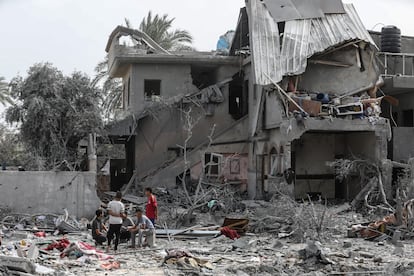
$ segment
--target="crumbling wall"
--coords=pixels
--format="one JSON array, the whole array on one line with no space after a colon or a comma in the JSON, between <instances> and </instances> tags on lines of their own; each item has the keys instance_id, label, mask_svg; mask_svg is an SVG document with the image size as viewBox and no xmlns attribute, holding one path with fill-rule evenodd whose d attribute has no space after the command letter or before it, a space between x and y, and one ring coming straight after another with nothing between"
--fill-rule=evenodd
<instances>
[{"instance_id":1,"label":"crumbling wall","mask_svg":"<svg viewBox=\"0 0 414 276\"><path fill-rule=\"evenodd\" d=\"M358 51L354 46L349 47L335 51L335 52L318 57L311 58L308 62L307 70L300 76L300 80L298 84L298 90L315 91L322 93L330 93L338 95L342 95L353 92L366 90L374 85L378 79L378 69L374 59L374 53L369 46L364 50ZM360 54L361 63L355 62ZM325 64L330 62L338 65L329 65Z\"/></svg>"},{"instance_id":2,"label":"crumbling wall","mask_svg":"<svg viewBox=\"0 0 414 276\"><path fill-rule=\"evenodd\" d=\"M136 150L135 155L135 163L140 176L143 176L155 169L160 168L167 161L172 161L174 151L180 151L178 145L183 145L185 139L186 139L183 128L185 119L183 114L178 107L172 106L171 108L162 110L153 116L149 116L139 122L136 131L135 146ZM192 112L190 115L196 123L193 130L193 135L187 145L189 150L191 150L206 142L212 128L215 124L215 136L221 135L228 130L234 128L238 122L233 118L229 112L229 107L228 86L226 85L221 88L224 98L224 102L218 104L214 104L214 113L208 117L202 107L192 106ZM236 137L232 134L238 134L244 131L237 131L228 135L232 136L221 136L219 143L230 143L242 139L246 139L245 135Z\"/></svg>"},{"instance_id":3,"label":"crumbling wall","mask_svg":"<svg viewBox=\"0 0 414 276\"><path fill-rule=\"evenodd\" d=\"M281 123L279 128L267 130L265 134L251 144L249 163L253 164L255 171L249 172L249 187L250 193L257 197L262 197L263 193L268 193L275 189L278 190L282 184L290 188L294 185L285 184L285 177L281 174L273 176L269 174L270 160L272 152L281 155L279 162L283 163L283 172L293 169L297 175L301 175L302 179L296 179L295 188L295 196L299 198L310 192L322 192L323 196L330 198L338 197L343 198L352 198L361 190L359 179L352 179L345 183L338 183L332 170L325 163L340 158L360 158L371 161L380 165L381 161L387 158L387 142L390 137L390 132L388 120L382 118L373 124L365 120L348 120L333 118L329 121L309 118L299 121L295 119L285 120ZM298 143L307 143L309 148L298 155L294 151L298 149ZM317 137L312 141L305 142L310 131ZM384 187L388 189L392 183L384 178ZM302 170L295 167L295 163L300 166L302 162Z\"/></svg>"},{"instance_id":4,"label":"crumbling wall","mask_svg":"<svg viewBox=\"0 0 414 276\"><path fill-rule=\"evenodd\" d=\"M95 211L101 204L96 192L96 173L90 172L64 172L42 171L0 171L0 204L11 208L14 212L31 213L63 213L63 209L66 208L70 214L79 217L88 217L93 215Z\"/></svg>"},{"instance_id":5,"label":"crumbling wall","mask_svg":"<svg viewBox=\"0 0 414 276\"><path fill-rule=\"evenodd\" d=\"M224 182L239 182L245 187L247 184L247 176L248 158L247 154L235 154L225 153L221 154L220 152L213 151L211 152L217 153L222 155L220 174L218 177ZM191 168L191 178L194 180L198 180L200 176L204 167L202 162L199 162Z\"/></svg>"},{"instance_id":6,"label":"crumbling wall","mask_svg":"<svg viewBox=\"0 0 414 276\"><path fill-rule=\"evenodd\" d=\"M187 94L193 91L193 88L191 76L191 69L189 64L178 64L174 65L168 64L134 64L132 68L130 83L130 110L137 113L143 110L150 101L145 99L144 86L144 80L161 80L161 88L160 97L167 99L174 96Z\"/></svg>"}]
</instances>

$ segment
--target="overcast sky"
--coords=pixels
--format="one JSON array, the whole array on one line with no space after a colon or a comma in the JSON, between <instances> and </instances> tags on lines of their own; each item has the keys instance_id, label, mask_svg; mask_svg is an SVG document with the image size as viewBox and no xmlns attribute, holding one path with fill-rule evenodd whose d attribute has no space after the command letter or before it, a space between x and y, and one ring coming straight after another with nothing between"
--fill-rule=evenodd
<instances>
[{"instance_id":1,"label":"overcast sky","mask_svg":"<svg viewBox=\"0 0 414 276\"><path fill-rule=\"evenodd\" d=\"M37 62L50 62L66 73L70 73L75 70L80 70L92 76L94 67L105 55L104 49L110 32L118 25L124 23L124 17L129 18L133 26L137 26L150 9L155 13L166 14L176 18L174 26L188 30L194 37L194 45L199 50L210 50L214 49L219 36L230 29L234 29L237 21L240 7L244 6L244 0L153 0L149 1L139 0L0 0L0 76L4 76L8 81L17 74L24 75L30 65ZM378 23L398 25L404 35L414 35L414 26L411 22L414 10L414 0L344 0L354 3L367 29L371 29ZM374 29L380 30L381 24Z\"/></svg>"}]
</instances>

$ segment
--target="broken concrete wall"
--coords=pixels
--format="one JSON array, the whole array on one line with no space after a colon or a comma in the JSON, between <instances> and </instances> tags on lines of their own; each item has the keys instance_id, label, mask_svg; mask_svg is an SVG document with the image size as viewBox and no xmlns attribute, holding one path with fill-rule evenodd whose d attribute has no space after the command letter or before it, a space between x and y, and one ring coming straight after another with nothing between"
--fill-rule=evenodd
<instances>
[{"instance_id":1,"label":"broken concrete wall","mask_svg":"<svg viewBox=\"0 0 414 276\"><path fill-rule=\"evenodd\" d=\"M185 121L184 114L180 111L178 107L173 107L162 110L155 115L155 117L149 116L139 121L136 131L135 144L135 164L140 176L145 175L154 170L162 166L166 161L170 161L176 157L176 153L179 149L178 145L183 145L186 135L183 128ZM192 137L187 146L190 150L199 146L199 145L207 142L207 138L211 131L212 126L215 125L215 135L218 135L235 126L237 122L229 112L229 98L228 85L224 85L221 89L224 99L223 103L213 104L214 109L212 114L207 116L203 107L192 106L192 111L191 116L195 122L199 117L200 119L194 127ZM228 134L232 137L220 136L220 143L233 142L237 140L248 138L244 136L234 136L244 131L240 131ZM218 77L222 78L233 74L235 69L231 67L220 72ZM180 80L176 80L178 85Z\"/></svg>"},{"instance_id":2,"label":"broken concrete wall","mask_svg":"<svg viewBox=\"0 0 414 276\"><path fill-rule=\"evenodd\" d=\"M208 152L216 153L222 155L220 167L220 179L227 182L239 182L243 187L243 191L247 185L247 176L248 158L247 154L222 153L216 150L212 150ZM203 167L205 169L203 162L199 162L191 168L191 176L192 180L197 181L202 174Z\"/></svg>"},{"instance_id":3,"label":"broken concrete wall","mask_svg":"<svg viewBox=\"0 0 414 276\"><path fill-rule=\"evenodd\" d=\"M320 194L325 198L338 198L351 199L361 190L361 184L359 179L355 178L350 178L342 182L338 181L332 167L328 166L327 162L331 162L337 159L351 159L356 158L376 162L376 142L375 132L345 132L341 133L306 133L299 139L294 141L292 149L292 166L295 171L296 178L295 187L295 198L306 198L306 194L311 193L316 193Z\"/></svg>"},{"instance_id":4,"label":"broken concrete wall","mask_svg":"<svg viewBox=\"0 0 414 276\"><path fill-rule=\"evenodd\" d=\"M368 45L366 50L361 49L360 51L352 45L345 48L337 50L332 53L314 57L309 60L306 70L300 77L298 85L298 90L311 91L316 91L322 93L329 93L339 95L343 95L352 92L362 91L372 87L378 81L378 69L374 57L374 52ZM361 56L361 63L355 62L358 58L360 52ZM339 65L327 65L328 61Z\"/></svg>"},{"instance_id":5,"label":"broken concrete wall","mask_svg":"<svg viewBox=\"0 0 414 276\"><path fill-rule=\"evenodd\" d=\"M276 91L273 92L269 93L266 96L265 102L264 107L265 105L264 116L264 126L262 126L266 129L270 129L279 127L284 118L282 116L286 116L283 105L282 105L280 96L278 95Z\"/></svg>"},{"instance_id":6,"label":"broken concrete wall","mask_svg":"<svg viewBox=\"0 0 414 276\"><path fill-rule=\"evenodd\" d=\"M190 65L186 64L133 64L130 79L130 105L129 110L137 114L145 108L151 101L151 99L146 99L144 91L144 86L145 80L161 80L161 86L160 97L167 99L174 96L187 94L195 90L192 84Z\"/></svg>"},{"instance_id":7,"label":"broken concrete wall","mask_svg":"<svg viewBox=\"0 0 414 276\"><path fill-rule=\"evenodd\" d=\"M212 146L207 150L206 148L207 144L200 144L194 148L189 148L187 154L187 160L190 168L201 161L204 151L237 154L243 154L247 152L248 144L249 143L241 141L247 141L247 126L248 120L245 118L235 122L234 124L225 131L217 132ZM173 161L165 166L156 166L157 170L155 174L145 179L145 185L150 186L171 187L175 185L176 177L182 173L184 168L183 157L183 156L173 159Z\"/></svg>"},{"instance_id":8,"label":"broken concrete wall","mask_svg":"<svg viewBox=\"0 0 414 276\"><path fill-rule=\"evenodd\" d=\"M332 169L325 165L327 161L332 161L338 158L359 158L369 160L380 165L380 161L387 158L387 142L390 137L389 121L385 119L381 119L373 125L367 120L346 120L333 117L331 121L308 118L300 123L295 119L284 120L279 127L267 130L257 139L251 145L249 160L256 170L250 174L253 179L249 179L249 190L258 197L262 197L264 193L271 192L278 185L277 181L281 182L285 181L282 172L292 168L300 178L296 179L295 192L295 197L302 197L309 192L318 192L322 191L322 195L331 198L337 197L352 198L361 188L357 180L337 185ZM275 175L270 172L272 155L280 159L276 160L282 165ZM384 183L386 187L392 183Z\"/></svg>"},{"instance_id":9,"label":"broken concrete wall","mask_svg":"<svg viewBox=\"0 0 414 276\"><path fill-rule=\"evenodd\" d=\"M96 188L96 174L92 172L63 172L41 171L0 171L0 204L11 208L14 212L31 213L63 213L63 209L66 208L70 214L79 217L91 217L100 205L100 200L97 195Z\"/></svg>"}]
</instances>

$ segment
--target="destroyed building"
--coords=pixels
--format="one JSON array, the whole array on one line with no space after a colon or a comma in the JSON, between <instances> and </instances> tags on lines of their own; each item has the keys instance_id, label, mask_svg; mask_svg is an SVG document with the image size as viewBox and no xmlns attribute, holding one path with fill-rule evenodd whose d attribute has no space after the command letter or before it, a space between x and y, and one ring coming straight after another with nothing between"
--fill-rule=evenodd
<instances>
[{"instance_id":1,"label":"destroyed building","mask_svg":"<svg viewBox=\"0 0 414 276\"><path fill-rule=\"evenodd\" d=\"M380 89L386 94L395 97L399 102L399 106L393 106L386 102L382 103L383 116L389 119L392 127L392 143L389 144L389 158L395 161L400 162L407 163L409 159L414 157L414 146L412 138L414 134L414 96L411 94L414 89L414 37L401 35L401 30L394 26L384 26L380 32L371 31L370 33L376 44L380 46L380 51L378 55L380 62L381 74L384 80L384 85ZM387 39L393 41L393 49L387 49ZM388 38L389 34L392 38Z\"/></svg>"},{"instance_id":2,"label":"destroyed building","mask_svg":"<svg viewBox=\"0 0 414 276\"><path fill-rule=\"evenodd\" d=\"M390 120L381 116L380 104L386 97L377 98L376 91L380 81L380 69L376 57L378 48L362 23L352 4L344 4L340 1L294 1L247 0L241 11L228 56L212 52L170 52L162 48L143 32L119 26L111 33L106 47L109 57L109 70L111 77L123 78L123 108L128 114L125 118L110 125L109 132L112 143L125 144L126 156L121 169L113 167L111 178L111 190L118 190L132 179L143 185L173 187L183 177L194 180L216 178L219 182L235 185L248 192L249 198L261 198L286 181L297 199L310 194L318 194L328 198L352 199L362 188L357 175L339 182L333 169L326 164L340 158L359 158L369 160L383 167L384 175L390 175L389 169L382 161L387 159L387 144L391 137ZM391 183L390 177L384 177L384 185L388 188ZM190 121L192 132L187 130ZM210 137L214 125L214 133Z\"/></svg>"}]
</instances>

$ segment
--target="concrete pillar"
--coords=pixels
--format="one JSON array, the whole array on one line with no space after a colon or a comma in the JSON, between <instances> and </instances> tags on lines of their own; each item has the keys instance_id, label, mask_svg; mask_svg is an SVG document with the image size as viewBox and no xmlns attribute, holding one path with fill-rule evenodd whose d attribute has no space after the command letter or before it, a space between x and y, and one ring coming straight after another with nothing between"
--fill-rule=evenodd
<instances>
[{"instance_id":1,"label":"concrete pillar","mask_svg":"<svg viewBox=\"0 0 414 276\"><path fill-rule=\"evenodd\" d=\"M88 146L87 150L88 156L88 170L94 172L98 171L97 170L97 164L96 145L96 138L95 134L89 134L88 139Z\"/></svg>"},{"instance_id":2,"label":"concrete pillar","mask_svg":"<svg viewBox=\"0 0 414 276\"><path fill-rule=\"evenodd\" d=\"M256 171L256 155L254 151L255 143L254 144L253 142L249 144L248 163L248 181L247 190L249 199L255 199L256 195L257 180Z\"/></svg>"},{"instance_id":3,"label":"concrete pillar","mask_svg":"<svg viewBox=\"0 0 414 276\"><path fill-rule=\"evenodd\" d=\"M388 159L385 159L381 161L381 169L380 167L382 179L384 190L384 191L386 194L388 200L392 199L392 172L393 168L392 161Z\"/></svg>"}]
</instances>

